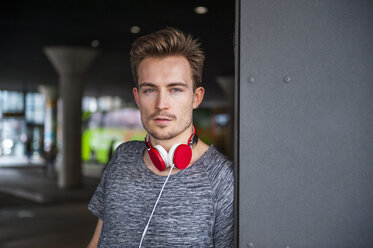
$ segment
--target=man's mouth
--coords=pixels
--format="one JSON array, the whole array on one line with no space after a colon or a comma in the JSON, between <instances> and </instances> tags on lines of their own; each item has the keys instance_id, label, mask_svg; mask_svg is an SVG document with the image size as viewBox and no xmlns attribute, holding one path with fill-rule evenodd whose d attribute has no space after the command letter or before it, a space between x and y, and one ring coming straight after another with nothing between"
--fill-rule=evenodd
<instances>
[{"instance_id":1,"label":"man's mouth","mask_svg":"<svg viewBox=\"0 0 373 248\"><path fill-rule=\"evenodd\" d=\"M173 116L155 116L153 119L156 123L161 124L165 124L170 122L174 119Z\"/></svg>"},{"instance_id":2,"label":"man's mouth","mask_svg":"<svg viewBox=\"0 0 373 248\"><path fill-rule=\"evenodd\" d=\"M168 118L158 117L153 119L157 122L168 122L172 120Z\"/></svg>"}]
</instances>

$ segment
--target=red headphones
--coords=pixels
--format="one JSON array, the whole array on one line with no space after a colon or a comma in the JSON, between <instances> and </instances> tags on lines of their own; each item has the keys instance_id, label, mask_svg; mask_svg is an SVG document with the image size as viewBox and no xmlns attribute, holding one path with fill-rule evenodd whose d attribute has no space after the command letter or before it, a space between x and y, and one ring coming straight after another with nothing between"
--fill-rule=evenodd
<instances>
[{"instance_id":1,"label":"red headphones","mask_svg":"<svg viewBox=\"0 0 373 248\"><path fill-rule=\"evenodd\" d=\"M193 124L193 132L188 141L188 145L179 143L173 145L170 149L168 153L161 145L157 145L152 147L149 141L149 134L146 135L145 142L150 158L154 165L161 171L162 171L169 167L173 165L177 168L181 170L185 169L189 164L191 160L192 156L192 148L198 143L198 138L196 129Z\"/></svg>"}]
</instances>

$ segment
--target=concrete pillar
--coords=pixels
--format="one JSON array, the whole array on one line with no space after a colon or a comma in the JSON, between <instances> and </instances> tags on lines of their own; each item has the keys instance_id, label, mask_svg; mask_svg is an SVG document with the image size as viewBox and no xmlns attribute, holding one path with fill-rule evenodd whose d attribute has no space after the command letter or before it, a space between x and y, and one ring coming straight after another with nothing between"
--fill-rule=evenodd
<instances>
[{"instance_id":1,"label":"concrete pillar","mask_svg":"<svg viewBox=\"0 0 373 248\"><path fill-rule=\"evenodd\" d=\"M67 47L61 46L59 47L47 47L44 51L46 55L58 73L59 74L60 92L63 104L62 123L62 152L62 162L61 167L58 171L58 186L61 188L69 188L82 185L81 164L81 102L83 87L83 78L89 66L99 52L96 49L80 47Z\"/></svg>"},{"instance_id":2,"label":"concrete pillar","mask_svg":"<svg viewBox=\"0 0 373 248\"><path fill-rule=\"evenodd\" d=\"M57 106L58 92L58 88L54 86L48 85L39 85L38 89L40 93L41 93L45 96L46 100L45 116L44 125L44 151L50 151L52 147L52 146L56 146L57 120Z\"/></svg>"}]
</instances>

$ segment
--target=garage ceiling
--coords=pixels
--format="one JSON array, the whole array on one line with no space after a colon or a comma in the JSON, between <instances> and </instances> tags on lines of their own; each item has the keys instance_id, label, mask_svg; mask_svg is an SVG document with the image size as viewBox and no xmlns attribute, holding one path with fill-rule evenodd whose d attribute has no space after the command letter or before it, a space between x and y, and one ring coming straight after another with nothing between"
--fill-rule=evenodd
<instances>
[{"instance_id":1,"label":"garage ceiling","mask_svg":"<svg viewBox=\"0 0 373 248\"><path fill-rule=\"evenodd\" d=\"M191 0L179 1L175 0L153 1L146 0L128 1L120 0L100 1L96 0L62 1L11 1L3 2L0 11L0 89L36 91L39 84L45 84L58 85L58 79L57 74L43 52L43 47L55 45L84 46L92 46L95 40L100 43L97 48L101 50L101 54L95 61L86 77L85 88L85 95L118 95L131 100L132 76L130 70L128 53L132 42L141 35L169 26L181 29L200 39L207 56L204 74L205 85L207 92L207 99L213 101L221 98L224 94L216 82L216 76L233 76L234 72L234 1L210 0L197 1ZM198 6L205 6L209 11L205 14L196 14L194 10ZM142 29L136 35L130 32L131 26L138 26Z\"/></svg>"}]
</instances>

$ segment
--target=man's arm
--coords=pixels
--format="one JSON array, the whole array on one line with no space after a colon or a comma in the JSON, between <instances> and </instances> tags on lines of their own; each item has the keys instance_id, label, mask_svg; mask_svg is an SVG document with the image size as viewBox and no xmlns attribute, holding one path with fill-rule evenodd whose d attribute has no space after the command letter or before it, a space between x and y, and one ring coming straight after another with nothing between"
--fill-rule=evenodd
<instances>
[{"instance_id":1,"label":"man's arm","mask_svg":"<svg viewBox=\"0 0 373 248\"><path fill-rule=\"evenodd\" d=\"M100 219L98 219L97 225L93 235L90 242L87 247L88 248L96 248L98 243L101 232L102 226L103 221Z\"/></svg>"},{"instance_id":2,"label":"man's arm","mask_svg":"<svg viewBox=\"0 0 373 248\"><path fill-rule=\"evenodd\" d=\"M222 167L216 182L217 206L215 219L214 238L214 248L224 248L233 247L234 243L234 218L233 213L234 191L234 179L233 175L232 164L227 164Z\"/></svg>"}]
</instances>

